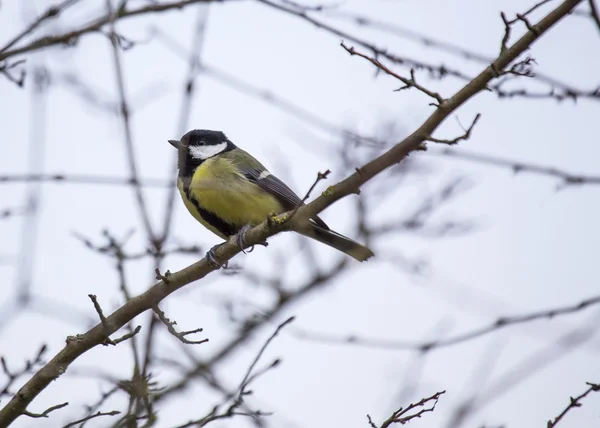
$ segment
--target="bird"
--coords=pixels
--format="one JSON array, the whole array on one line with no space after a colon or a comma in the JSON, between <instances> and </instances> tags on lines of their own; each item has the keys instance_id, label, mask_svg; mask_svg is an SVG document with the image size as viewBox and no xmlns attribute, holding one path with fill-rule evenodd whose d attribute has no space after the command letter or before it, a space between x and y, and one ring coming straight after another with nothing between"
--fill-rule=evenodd
<instances>
[{"instance_id":1,"label":"bird","mask_svg":"<svg viewBox=\"0 0 600 428\"><path fill-rule=\"evenodd\" d=\"M259 224L272 215L282 214L304 204L300 197L283 182L266 169L264 165L247 152L238 147L221 131L202 129L193 129L185 134L178 140L167 140L170 144L178 150L178 169L177 186L184 204L191 215L200 223L223 240L235 235L238 244L243 250L245 246L245 234L250 228ZM317 215L308 220L308 226L295 230L301 234L334 248L362 262L374 256L373 252L367 247L333 230ZM207 253L206 258L215 264L222 267L215 259L216 249L223 244L214 245Z\"/></svg>"}]
</instances>

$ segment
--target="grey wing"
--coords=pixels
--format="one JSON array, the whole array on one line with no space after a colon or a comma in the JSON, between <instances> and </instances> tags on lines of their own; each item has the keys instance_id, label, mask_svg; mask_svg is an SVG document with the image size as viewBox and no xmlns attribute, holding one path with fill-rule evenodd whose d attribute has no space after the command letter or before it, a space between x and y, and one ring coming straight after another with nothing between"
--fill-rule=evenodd
<instances>
[{"instance_id":1,"label":"grey wing","mask_svg":"<svg viewBox=\"0 0 600 428\"><path fill-rule=\"evenodd\" d=\"M266 170L246 169L242 171L246 178L274 196L277 197L286 210L291 210L299 205L303 205L302 200L283 182L275 176ZM312 220L319 226L329 231L329 227L320 217L316 216Z\"/></svg>"}]
</instances>

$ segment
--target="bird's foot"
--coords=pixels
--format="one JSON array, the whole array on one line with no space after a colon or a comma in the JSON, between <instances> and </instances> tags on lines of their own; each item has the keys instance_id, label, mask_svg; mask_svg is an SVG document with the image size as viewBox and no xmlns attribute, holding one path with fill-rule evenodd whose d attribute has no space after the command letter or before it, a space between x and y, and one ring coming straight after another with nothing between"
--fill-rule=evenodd
<instances>
[{"instance_id":1,"label":"bird's foot","mask_svg":"<svg viewBox=\"0 0 600 428\"><path fill-rule=\"evenodd\" d=\"M228 264L228 262L227 262L223 264L219 263L216 259L216 251L219 247L223 245L224 244L218 244L214 246L206 253L206 254L205 258L211 263L220 268L227 268Z\"/></svg>"},{"instance_id":2,"label":"bird's foot","mask_svg":"<svg viewBox=\"0 0 600 428\"><path fill-rule=\"evenodd\" d=\"M248 230L249 230L253 227L249 224L244 226L240 229L236 235L236 241L243 253L249 253L253 251L255 246L253 244L246 252L245 249L246 245L245 236ZM265 242L259 243L256 245L268 246L268 244L265 240Z\"/></svg>"},{"instance_id":3,"label":"bird's foot","mask_svg":"<svg viewBox=\"0 0 600 428\"><path fill-rule=\"evenodd\" d=\"M250 230L252 226L248 224L247 224L240 229L236 235L236 241L243 253L246 253L245 249L246 245L245 236L248 230ZM253 251L254 247L255 246L251 246L249 250L247 252L249 253Z\"/></svg>"}]
</instances>

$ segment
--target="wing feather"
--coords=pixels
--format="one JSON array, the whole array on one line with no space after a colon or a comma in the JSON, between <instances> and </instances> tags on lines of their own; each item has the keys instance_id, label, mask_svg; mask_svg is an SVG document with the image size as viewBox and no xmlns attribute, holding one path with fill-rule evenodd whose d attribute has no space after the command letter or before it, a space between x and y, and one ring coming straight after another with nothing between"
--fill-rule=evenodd
<instances>
[{"instance_id":1,"label":"wing feather","mask_svg":"<svg viewBox=\"0 0 600 428\"><path fill-rule=\"evenodd\" d=\"M277 197L286 210L291 210L300 205L304 205L299 196L295 193L283 182L265 169L259 169L254 168L250 169L241 169L246 178L260 187L264 190ZM320 217L316 216L313 219L316 224L325 229L329 230L329 227Z\"/></svg>"}]
</instances>

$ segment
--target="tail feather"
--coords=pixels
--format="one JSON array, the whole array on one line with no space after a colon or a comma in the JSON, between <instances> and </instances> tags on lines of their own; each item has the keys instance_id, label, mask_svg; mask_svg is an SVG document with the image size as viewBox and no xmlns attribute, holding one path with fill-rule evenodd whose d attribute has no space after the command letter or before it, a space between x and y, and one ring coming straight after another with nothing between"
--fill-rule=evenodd
<instances>
[{"instance_id":1,"label":"tail feather","mask_svg":"<svg viewBox=\"0 0 600 428\"><path fill-rule=\"evenodd\" d=\"M313 224L309 229L305 230L299 231L303 235L316 240L331 247L343 252L360 262L365 261L374 256L374 253L367 247L359 243L332 230L325 229Z\"/></svg>"}]
</instances>

